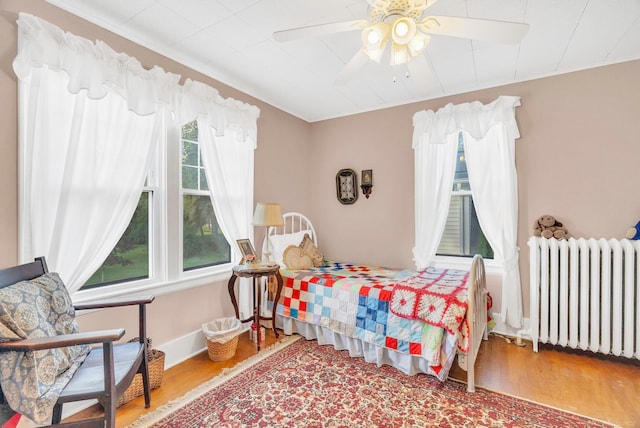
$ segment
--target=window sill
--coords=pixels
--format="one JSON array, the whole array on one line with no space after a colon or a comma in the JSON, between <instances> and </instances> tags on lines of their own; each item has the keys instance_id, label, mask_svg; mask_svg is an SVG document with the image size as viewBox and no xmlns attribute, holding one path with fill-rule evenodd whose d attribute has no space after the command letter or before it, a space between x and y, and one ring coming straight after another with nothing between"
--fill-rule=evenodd
<instances>
[{"instance_id":1,"label":"window sill","mask_svg":"<svg viewBox=\"0 0 640 428\"><path fill-rule=\"evenodd\" d=\"M435 256L432 266L439 269L448 269L467 270L471 269L472 257ZM485 271L487 275L503 275L503 269L502 264L493 259L484 259Z\"/></svg>"},{"instance_id":2,"label":"window sill","mask_svg":"<svg viewBox=\"0 0 640 428\"><path fill-rule=\"evenodd\" d=\"M119 284L115 286L76 292L72 297L73 303L78 304L108 298L132 296L146 294L152 294L156 296L174 293L188 289L223 281L226 283L230 278L232 264L220 269L198 274L192 274L178 279L170 280L160 283L147 280Z\"/></svg>"}]
</instances>

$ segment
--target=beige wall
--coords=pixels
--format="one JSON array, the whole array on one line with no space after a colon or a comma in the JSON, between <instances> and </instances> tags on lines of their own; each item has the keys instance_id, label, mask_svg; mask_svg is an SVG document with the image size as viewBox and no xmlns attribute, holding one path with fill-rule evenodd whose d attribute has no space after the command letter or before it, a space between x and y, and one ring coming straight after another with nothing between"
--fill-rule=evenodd
<instances>
[{"instance_id":1,"label":"beige wall","mask_svg":"<svg viewBox=\"0 0 640 428\"><path fill-rule=\"evenodd\" d=\"M477 100L487 104L501 95L521 96L522 106L515 110L521 138L516 141L516 162L519 184L519 217L518 240L525 312L528 316L529 279L527 239L531 236L533 222L542 214L551 214L564 223L574 237L624 237L626 229L640 220L640 198L637 193L640 182L640 143L636 129L640 116L640 60L625 63L371 112L312 124L312 163L310 188L314 195L311 212L321 240L319 244L328 257L402 267L413 267L411 251L414 239L412 117L415 112L428 109L436 110L450 103L458 104ZM361 196L353 206L342 206L335 198L335 175L340 168L374 169L374 185L372 195L368 200ZM499 282L493 277L491 289L496 307L500 305Z\"/></svg>"},{"instance_id":2,"label":"beige wall","mask_svg":"<svg viewBox=\"0 0 640 428\"><path fill-rule=\"evenodd\" d=\"M526 245L534 219L543 214L552 214L564 222L574 236L622 237L626 229L640 219L640 199L635 195L640 176L640 145L634 128L640 117L640 61L631 62L331 120L309 124L39 0L2 0L0 14L0 130L0 196L3 202L0 211L0 266L13 265L17 259L17 146L16 79L10 65L16 51L16 12L24 11L37 15L69 31L89 39L102 39L116 50L138 58L145 66L158 65L171 72L207 83L219 90L223 97L232 97L258 106L262 110L258 125L258 147L255 160L255 201L279 201L285 211L305 212L314 223L319 235L319 246L329 258L397 267L413 267L411 251L414 239L412 115L419 110L440 108L448 103L491 102L500 95L522 96L522 107L517 108L517 118L522 138L516 141L516 160L519 177L519 239L525 312L528 316L528 249ZM200 324L214 317L231 314L223 282L169 296L160 296L150 309L150 335L157 345L200 328ZM367 200L362 195L354 205L341 205L335 198L335 174L341 168L374 169L373 195ZM84 318L83 324L105 328L109 322L98 314ZM499 281L492 277L491 284L495 302L499 305ZM260 242L264 231L256 230L256 243ZM134 332L135 323L129 319L126 328Z\"/></svg>"}]
</instances>

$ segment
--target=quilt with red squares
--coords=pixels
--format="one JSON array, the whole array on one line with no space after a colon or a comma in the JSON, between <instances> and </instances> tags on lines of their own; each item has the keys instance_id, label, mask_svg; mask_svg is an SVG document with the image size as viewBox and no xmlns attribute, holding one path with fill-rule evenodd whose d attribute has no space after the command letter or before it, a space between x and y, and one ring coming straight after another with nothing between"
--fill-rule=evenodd
<instances>
[{"instance_id":1,"label":"quilt with red squares","mask_svg":"<svg viewBox=\"0 0 640 428\"><path fill-rule=\"evenodd\" d=\"M435 326L443 327L451 334L461 333L458 348L467 353L469 344L469 327L466 319L469 272L460 270L427 268L412 275L394 286L392 293L390 311L398 316L407 319L418 319Z\"/></svg>"},{"instance_id":2,"label":"quilt with red squares","mask_svg":"<svg viewBox=\"0 0 640 428\"><path fill-rule=\"evenodd\" d=\"M428 361L437 376L445 379L455 354L457 336L445 335L443 328L431 326L418 319L409 319L395 315L390 309L394 285L402 282L417 272L409 270L398 270L362 265L356 265L337 262L328 262L325 266L304 270L280 270L284 281L283 296L277 308L277 314L304 322L329 328L340 334L408 354L420 356Z\"/></svg>"}]
</instances>

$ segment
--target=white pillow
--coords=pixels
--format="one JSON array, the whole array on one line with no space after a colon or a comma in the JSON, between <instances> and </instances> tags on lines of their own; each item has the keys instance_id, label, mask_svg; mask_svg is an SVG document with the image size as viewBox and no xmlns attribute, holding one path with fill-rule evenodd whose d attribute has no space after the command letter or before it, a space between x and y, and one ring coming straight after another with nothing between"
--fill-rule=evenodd
<instances>
[{"instance_id":1,"label":"white pillow","mask_svg":"<svg viewBox=\"0 0 640 428\"><path fill-rule=\"evenodd\" d=\"M272 261L278 264L282 267L286 267L283 261L283 254L286 248L291 245L298 246L300 245L304 237L307 233L311 236L312 233L309 229L289 234L275 235L271 235L269 238L271 254L271 261Z\"/></svg>"}]
</instances>

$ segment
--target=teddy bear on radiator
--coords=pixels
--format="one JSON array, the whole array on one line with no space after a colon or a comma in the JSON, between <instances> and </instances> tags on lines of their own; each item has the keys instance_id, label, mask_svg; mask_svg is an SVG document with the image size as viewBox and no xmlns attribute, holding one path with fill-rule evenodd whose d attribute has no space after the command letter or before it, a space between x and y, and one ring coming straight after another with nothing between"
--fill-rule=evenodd
<instances>
[{"instance_id":1,"label":"teddy bear on radiator","mask_svg":"<svg viewBox=\"0 0 640 428\"><path fill-rule=\"evenodd\" d=\"M562 223L557 221L553 216L549 215L543 215L536 220L534 224L534 235L538 237L551 238L562 239L566 239L569 237L569 233Z\"/></svg>"}]
</instances>

